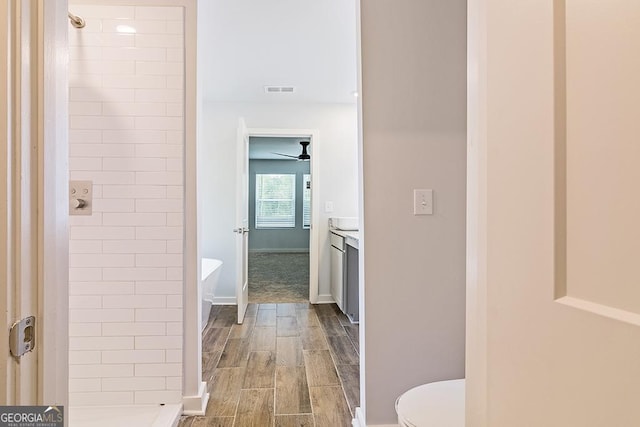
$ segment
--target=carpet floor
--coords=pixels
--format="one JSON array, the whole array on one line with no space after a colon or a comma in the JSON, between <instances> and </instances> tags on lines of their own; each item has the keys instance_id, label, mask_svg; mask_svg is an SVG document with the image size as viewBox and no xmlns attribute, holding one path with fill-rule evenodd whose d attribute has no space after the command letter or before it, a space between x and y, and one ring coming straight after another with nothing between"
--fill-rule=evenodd
<instances>
[{"instance_id":1,"label":"carpet floor","mask_svg":"<svg viewBox=\"0 0 640 427\"><path fill-rule=\"evenodd\" d=\"M257 253L249 253L248 267L249 273L249 303L292 303L309 301L309 253Z\"/></svg>"}]
</instances>

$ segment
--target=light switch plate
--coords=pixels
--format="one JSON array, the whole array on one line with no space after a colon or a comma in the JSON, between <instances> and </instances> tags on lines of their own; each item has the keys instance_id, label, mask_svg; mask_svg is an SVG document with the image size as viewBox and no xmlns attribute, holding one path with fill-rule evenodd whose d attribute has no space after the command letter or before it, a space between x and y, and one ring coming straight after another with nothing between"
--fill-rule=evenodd
<instances>
[{"instance_id":1,"label":"light switch plate","mask_svg":"<svg viewBox=\"0 0 640 427\"><path fill-rule=\"evenodd\" d=\"M414 189L414 215L433 215L433 189Z\"/></svg>"},{"instance_id":2,"label":"light switch plate","mask_svg":"<svg viewBox=\"0 0 640 427\"><path fill-rule=\"evenodd\" d=\"M326 201L325 204L325 213L329 213L333 212L334 206L332 201Z\"/></svg>"},{"instance_id":3,"label":"light switch plate","mask_svg":"<svg viewBox=\"0 0 640 427\"><path fill-rule=\"evenodd\" d=\"M92 215L93 194L92 187L92 181L69 181L69 215Z\"/></svg>"}]
</instances>

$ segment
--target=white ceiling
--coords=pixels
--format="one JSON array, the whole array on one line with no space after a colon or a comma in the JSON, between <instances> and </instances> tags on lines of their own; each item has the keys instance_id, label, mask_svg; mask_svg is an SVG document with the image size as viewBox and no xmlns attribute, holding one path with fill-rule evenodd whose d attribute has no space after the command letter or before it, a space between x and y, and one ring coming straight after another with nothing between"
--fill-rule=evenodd
<instances>
[{"instance_id":1,"label":"white ceiling","mask_svg":"<svg viewBox=\"0 0 640 427\"><path fill-rule=\"evenodd\" d=\"M302 148L299 142L302 140L309 140L309 138L296 138L290 137L286 138L268 137L250 137L249 144L249 159L287 160L298 161L295 159L284 156L280 156L274 153L287 154L293 156L297 156L302 152ZM311 145L307 149L308 154L312 154Z\"/></svg>"},{"instance_id":2,"label":"white ceiling","mask_svg":"<svg viewBox=\"0 0 640 427\"><path fill-rule=\"evenodd\" d=\"M199 43L203 43L210 55L204 55L204 93L207 100L221 102L299 102L354 103L356 87L356 31L355 2L351 0L209 0L201 12L207 14L206 25L201 25ZM264 85L293 86L297 89L293 94L267 94L264 90Z\"/></svg>"}]
</instances>

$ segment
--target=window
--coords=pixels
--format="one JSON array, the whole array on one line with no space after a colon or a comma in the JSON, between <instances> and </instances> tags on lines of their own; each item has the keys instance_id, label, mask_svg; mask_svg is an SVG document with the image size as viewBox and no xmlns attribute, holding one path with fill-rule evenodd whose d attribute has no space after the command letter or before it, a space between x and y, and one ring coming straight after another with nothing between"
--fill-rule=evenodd
<instances>
[{"instance_id":1,"label":"window","mask_svg":"<svg viewBox=\"0 0 640 427\"><path fill-rule=\"evenodd\" d=\"M311 174L304 174L303 177L303 228L310 229L311 221Z\"/></svg>"},{"instance_id":2,"label":"window","mask_svg":"<svg viewBox=\"0 0 640 427\"><path fill-rule=\"evenodd\" d=\"M256 174L256 228L291 228L295 227L295 174Z\"/></svg>"}]
</instances>

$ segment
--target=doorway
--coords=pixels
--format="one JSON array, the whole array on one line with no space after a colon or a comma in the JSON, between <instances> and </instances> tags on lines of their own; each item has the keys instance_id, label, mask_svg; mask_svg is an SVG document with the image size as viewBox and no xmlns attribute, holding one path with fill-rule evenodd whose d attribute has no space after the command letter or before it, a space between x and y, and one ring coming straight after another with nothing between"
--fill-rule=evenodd
<instances>
[{"instance_id":1,"label":"doorway","mask_svg":"<svg viewBox=\"0 0 640 427\"><path fill-rule=\"evenodd\" d=\"M308 157L311 153L309 137L249 137L248 207L249 217L248 279L250 303L301 303L309 301L310 263L311 196L312 192L310 162Z\"/></svg>"},{"instance_id":2,"label":"doorway","mask_svg":"<svg viewBox=\"0 0 640 427\"><path fill-rule=\"evenodd\" d=\"M247 206L249 231L247 272L249 280L249 303L297 303L318 301L319 221L318 182L313 172L318 170L319 137L317 130L291 129L247 129L248 146L247 157L246 200L242 201ZM297 158L303 151L300 141L306 142L304 150L311 158L301 161Z\"/></svg>"}]
</instances>

